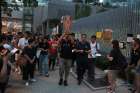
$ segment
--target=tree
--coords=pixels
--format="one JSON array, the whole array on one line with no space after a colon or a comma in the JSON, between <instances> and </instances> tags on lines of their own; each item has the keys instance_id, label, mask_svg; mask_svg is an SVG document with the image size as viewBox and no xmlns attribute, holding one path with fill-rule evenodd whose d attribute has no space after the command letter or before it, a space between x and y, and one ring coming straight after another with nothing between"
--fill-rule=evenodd
<instances>
[{"instance_id":1,"label":"tree","mask_svg":"<svg viewBox=\"0 0 140 93\"><path fill-rule=\"evenodd\" d=\"M6 3L7 0L0 0L0 35L2 32L2 13L5 13L9 16L11 16L12 10L18 10L19 8L19 6L18 6L16 1L15 0L11 0L12 2L10 5L7 1ZM38 6L38 1L36 0L18 0L22 2L23 2L24 7L34 7Z\"/></svg>"}]
</instances>

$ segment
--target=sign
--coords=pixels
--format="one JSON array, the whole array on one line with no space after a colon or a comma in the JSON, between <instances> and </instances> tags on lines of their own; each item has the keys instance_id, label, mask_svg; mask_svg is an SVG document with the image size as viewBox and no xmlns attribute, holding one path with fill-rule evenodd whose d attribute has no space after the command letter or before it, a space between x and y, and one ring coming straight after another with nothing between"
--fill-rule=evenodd
<instances>
[{"instance_id":1,"label":"sign","mask_svg":"<svg viewBox=\"0 0 140 93\"><path fill-rule=\"evenodd\" d=\"M133 42L133 34L127 34L127 42L129 43Z\"/></svg>"},{"instance_id":2,"label":"sign","mask_svg":"<svg viewBox=\"0 0 140 93\"><path fill-rule=\"evenodd\" d=\"M103 38L102 37L102 32L96 32L96 37L99 39Z\"/></svg>"},{"instance_id":3,"label":"sign","mask_svg":"<svg viewBox=\"0 0 140 93\"><path fill-rule=\"evenodd\" d=\"M139 35L138 33L137 38L140 39L140 34Z\"/></svg>"},{"instance_id":4,"label":"sign","mask_svg":"<svg viewBox=\"0 0 140 93\"><path fill-rule=\"evenodd\" d=\"M119 42L119 47L122 49L126 49L126 43L124 42Z\"/></svg>"},{"instance_id":5,"label":"sign","mask_svg":"<svg viewBox=\"0 0 140 93\"><path fill-rule=\"evenodd\" d=\"M61 19L63 20L63 25L64 31L65 33L69 33L71 29L72 25L72 17L70 16L65 16Z\"/></svg>"},{"instance_id":6,"label":"sign","mask_svg":"<svg viewBox=\"0 0 140 93\"><path fill-rule=\"evenodd\" d=\"M112 31L113 33L112 29L105 29L102 34L102 35L103 40L112 40Z\"/></svg>"}]
</instances>

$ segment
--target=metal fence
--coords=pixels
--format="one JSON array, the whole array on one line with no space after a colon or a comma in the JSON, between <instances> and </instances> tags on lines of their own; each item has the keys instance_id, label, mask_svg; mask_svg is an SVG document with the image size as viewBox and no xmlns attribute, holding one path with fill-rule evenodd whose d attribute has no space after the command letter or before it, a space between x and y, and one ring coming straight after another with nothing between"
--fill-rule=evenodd
<instances>
[{"instance_id":1,"label":"metal fence","mask_svg":"<svg viewBox=\"0 0 140 93\"><path fill-rule=\"evenodd\" d=\"M140 34L140 3L136 2L138 3L131 4L126 7L121 7L114 9L112 9L108 11L96 14L86 18L78 20L73 24L73 28L72 30L77 33L85 33L89 35L90 37L92 34L96 34L96 32L101 31L104 29L109 28L113 30L113 39L117 39L117 40L125 42L127 45L126 49L124 49L122 50L125 55L128 56L129 56L130 52L130 44L126 43L127 38L127 34L133 34L135 38L137 34ZM99 40L101 44L101 47L102 51L107 52L111 49L110 46L109 42L106 42L102 40Z\"/></svg>"}]
</instances>

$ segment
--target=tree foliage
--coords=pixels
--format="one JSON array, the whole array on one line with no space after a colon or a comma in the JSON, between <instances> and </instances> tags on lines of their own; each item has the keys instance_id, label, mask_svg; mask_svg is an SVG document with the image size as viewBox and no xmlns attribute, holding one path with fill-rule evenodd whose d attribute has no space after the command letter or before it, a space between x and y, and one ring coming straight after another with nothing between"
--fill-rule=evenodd
<instances>
[{"instance_id":1,"label":"tree foliage","mask_svg":"<svg viewBox=\"0 0 140 93\"><path fill-rule=\"evenodd\" d=\"M78 19L84 17L90 16L91 12L91 7L88 5L84 5L76 4L75 7L75 19Z\"/></svg>"}]
</instances>

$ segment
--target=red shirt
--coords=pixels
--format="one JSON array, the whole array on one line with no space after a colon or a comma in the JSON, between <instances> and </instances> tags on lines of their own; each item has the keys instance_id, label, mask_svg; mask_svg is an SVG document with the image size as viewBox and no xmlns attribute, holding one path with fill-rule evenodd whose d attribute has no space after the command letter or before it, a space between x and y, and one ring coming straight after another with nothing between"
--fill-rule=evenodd
<instances>
[{"instance_id":1,"label":"red shirt","mask_svg":"<svg viewBox=\"0 0 140 93\"><path fill-rule=\"evenodd\" d=\"M53 40L51 41L49 41L50 49L49 48L49 53L52 55L56 55L57 53L57 41Z\"/></svg>"}]
</instances>

